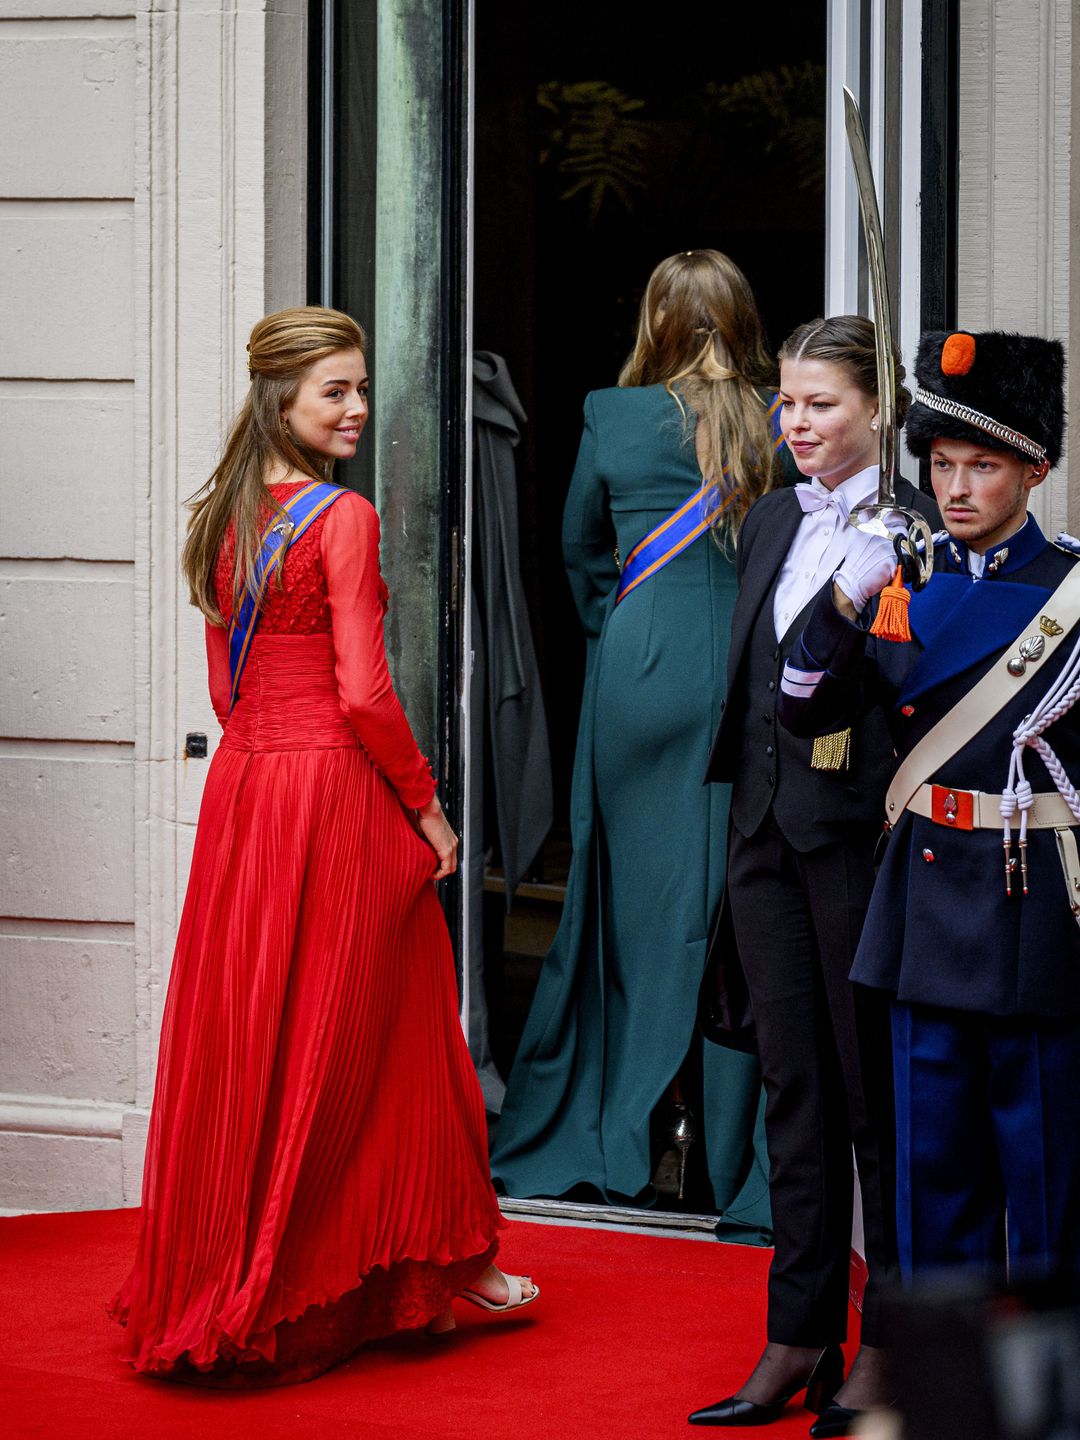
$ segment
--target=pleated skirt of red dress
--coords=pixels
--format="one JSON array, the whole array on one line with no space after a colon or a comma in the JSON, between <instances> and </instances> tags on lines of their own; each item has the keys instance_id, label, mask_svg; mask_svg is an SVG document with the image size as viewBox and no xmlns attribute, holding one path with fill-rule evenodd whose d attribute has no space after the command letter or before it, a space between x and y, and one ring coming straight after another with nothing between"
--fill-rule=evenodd
<instances>
[{"instance_id":1,"label":"pleated skirt of red dress","mask_svg":"<svg viewBox=\"0 0 1080 1440\"><path fill-rule=\"evenodd\" d=\"M147 1148L141 1235L134 1268L110 1311L125 1326L123 1356L140 1372L214 1386L269 1385L312 1378L374 1338L426 1324L493 1260L502 1220L490 1181L483 1102L460 1027L450 939L432 883L433 853L412 828L394 793L359 745L338 704L328 636L256 641L247 689L276 696L272 730L238 706L209 769L163 1023L157 1083Z\"/></svg>"}]
</instances>

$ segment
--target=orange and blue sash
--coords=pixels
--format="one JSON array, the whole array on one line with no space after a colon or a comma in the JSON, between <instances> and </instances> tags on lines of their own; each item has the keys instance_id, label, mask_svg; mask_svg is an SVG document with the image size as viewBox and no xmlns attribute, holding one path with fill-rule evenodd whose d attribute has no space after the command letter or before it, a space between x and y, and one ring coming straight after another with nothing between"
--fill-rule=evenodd
<instances>
[{"instance_id":1,"label":"orange and blue sash","mask_svg":"<svg viewBox=\"0 0 1080 1440\"><path fill-rule=\"evenodd\" d=\"M634 546L622 568L615 602L616 606L636 587L657 573L691 545L708 530L718 516L734 500L734 491L724 493L722 487L707 481L684 503ZM777 393L770 405L768 415L775 453L784 441L780 426L780 398ZM721 474L726 477L729 469L725 465Z\"/></svg>"},{"instance_id":2,"label":"orange and blue sash","mask_svg":"<svg viewBox=\"0 0 1080 1440\"><path fill-rule=\"evenodd\" d=\"M262 536L253 569L252 581L235 607L229 626L229 658L231 678L230 712L238 697L240 680L258 624L267 587L276 568L283 563L286 552L300 537L314 520L345 492L343 488L316 481L307 485L283 504L288 520L275 517Z\"/></svg>"}]
</instances>

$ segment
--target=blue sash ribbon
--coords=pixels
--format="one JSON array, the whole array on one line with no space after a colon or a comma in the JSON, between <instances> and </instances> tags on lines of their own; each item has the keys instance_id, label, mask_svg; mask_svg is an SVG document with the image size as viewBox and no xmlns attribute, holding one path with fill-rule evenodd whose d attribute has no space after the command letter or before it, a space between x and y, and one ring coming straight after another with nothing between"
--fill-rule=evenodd
<instances>
[{"instance_id":1,"label":"blue sash ribbon","mask_svg":"<svg viewBox=\"0 0 1080 1440\"><path fill-rule=\"evenodd\" d=\"M616 606L636 587L657 573L699 538L734 498L734 492L723 493L721 487L707 481L693 495L634 546L622 568L615 602ZM768 414L775 452L784 441L780 428L780 398L777 393L770 405ZM721 476L727 476L729 468L725 464Z\"/></svg>"},{"instance_id":2,"label":"blue sash ribbon","mask_svg":"<svg viewBox=\"0 0 1080 1440\"><path fill-rule=\"evenodd\" d=\"M231 678L230 713L238 697L240 680L258 624L267 587L276 568L281 564L290 545L296 542L314 520L345 492L342 488L324 482L312 481L283 504L289 520L275 516L261 538L259 551L254 562L252 584L246 587L240 602L235 606L229 627L229 658Z\"/></svg>"}]
</instances>

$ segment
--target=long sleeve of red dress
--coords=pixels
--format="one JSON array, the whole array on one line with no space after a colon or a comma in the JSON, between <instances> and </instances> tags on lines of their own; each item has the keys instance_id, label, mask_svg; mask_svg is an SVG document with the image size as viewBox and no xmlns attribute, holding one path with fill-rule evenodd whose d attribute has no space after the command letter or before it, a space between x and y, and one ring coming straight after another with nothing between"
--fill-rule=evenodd
<instances>
[{"instance_id":1,"label":"long sleeve of red dress","mask_svg":"<svg viewBox=\"0 0 1080 1440\"><path fill-rule=\"evenodd\" d=\"M228 628L206 622L205 635L210 699L218 722L224 728L228 719L231 690L231 678L229 662Z\"/></svg>"},{"instance_id":2,"label":"long sleeve of red dress","mask_svg":"<svg viewBox=\"0 0 1080 1440\"><path fill-rule=\"evenodd\" d=\"M337 678L341 703L373 763L396 790L404 806L420 809L432 799L436 787L428 764L420 752L392 683L386 657L383 620L386 594L379 568L380 523L375 509L362 497L352 493L342 496L330 509L320 537L332 622Z\"/></svg>"}]
</instances>

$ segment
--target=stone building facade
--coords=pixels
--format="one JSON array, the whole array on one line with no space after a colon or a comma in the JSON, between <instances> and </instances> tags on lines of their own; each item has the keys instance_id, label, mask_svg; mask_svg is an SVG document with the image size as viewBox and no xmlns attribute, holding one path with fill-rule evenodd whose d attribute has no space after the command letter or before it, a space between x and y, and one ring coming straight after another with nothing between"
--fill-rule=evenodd
<instances>
[{"instance_id":1,"label":"stone building facade","mask_svg":"<svg viewBox=\"0 0 1080 1440\"><path fill-rule=\"evenodd\" d=\"M262 312L312 298L309 241L318 200L308 184L318 4L276 0L0 0L0 561L2 673L0 744L0 1210L94 1208L136 1203L164 990L206 762L185 756L185 736L215 729L205 692L200 621L187 604L177 572L184 500L212 469L221 437L244 392L244 337ZM959 0L957 314L965 328L1007 327L1062 336L1080 361L1080 39L1071 0ZM407 36L438 44L450 17L467 29L470 6L423 0L380 0L380 162L420 174L431 149L409 87ZM1073 426L1066 460L1039 516L1056 527L1080 528L1080 426ZM438 598L413 596L391 649L424 659ZM907 223L917 217L919 173L910 114L902 123L907 152ZM839 39L859 26L860 0L830 0L830 23ZM918 0L903 0L906 67L918 64ZM401 194L380 198L379 223L409 230ZM439 550L439 507L427 504L420 544ZM409 256L383 297L388 315L409 282ZM396 442L385 425L376 438L389 467ZM411 701L430 731L430 696ZM439 444L435 421L420 433L420 447ZM409 203L421 210L431 202L417 185ZM847 262L833 254L840 289Z\"/></svg>"},{"instance_id":2,"label":"stone building facade","mask_svg":"<svg viewBox=\"0 0 1080 1440\"><path fill-rule=\"evenodd\" d=\"M181 590L177 566L184 500L205 478L245 383L244 337L260 313L304 298L305 6L292 0L224 5L198 0L133 5L122 0L3 0L0 11L0 359L3 689L0 753L0 849L0 1208L88 1208L136 1203L165 978L189 861L205 761L184 759L184 736L213 730L203 671L201 626Z\"/></svg>"}]
</instances>

